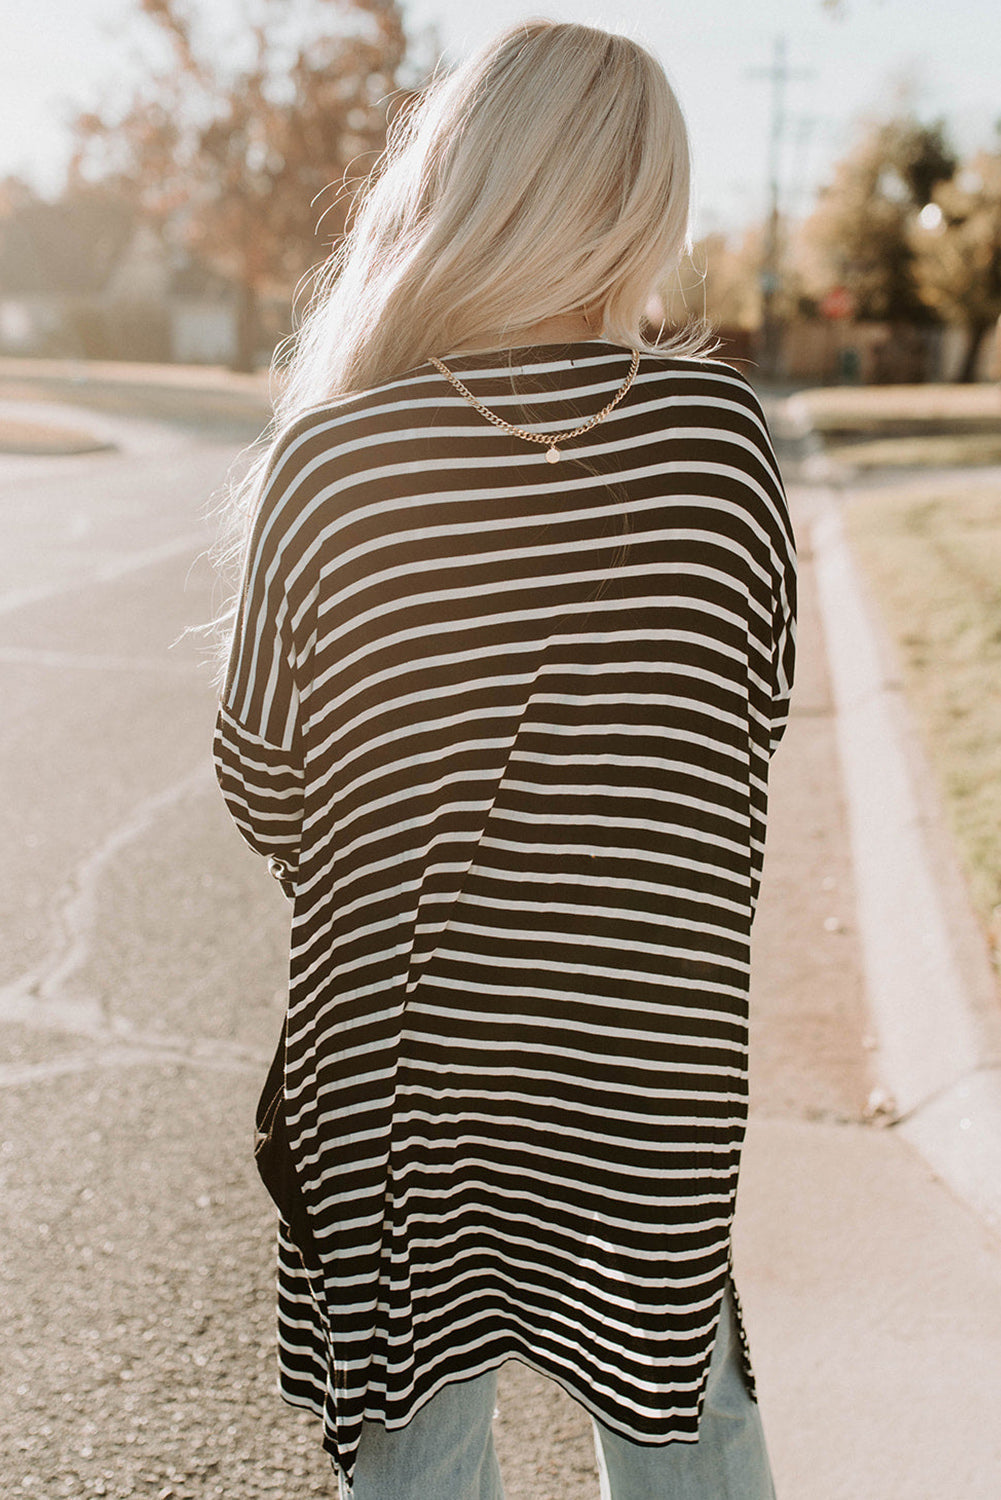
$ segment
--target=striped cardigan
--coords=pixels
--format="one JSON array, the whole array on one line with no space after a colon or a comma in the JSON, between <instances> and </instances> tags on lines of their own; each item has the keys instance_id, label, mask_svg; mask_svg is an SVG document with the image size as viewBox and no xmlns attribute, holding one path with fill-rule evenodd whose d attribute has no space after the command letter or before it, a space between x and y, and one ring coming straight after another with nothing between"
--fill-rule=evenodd
<instances>
[{"instance_id":1,"label":"striped cardigan","mask_svg":"<svg viewBox=\"0 0 1001 1500\"><path fill-rule=\"evenodd\" d=\"M788 511L759 403L743 377L718 362L644 355L628 398L552 465L542 449L488 424L430 364L304 415L277 438L255 517L216 738L217 776L238 828L294 895L284 1104L296 1178L313 1237L306 1247L279 1226L279 1363L283 1395L323 1417L324 1445L349 1479L364 1417L399 1428L442 1386L517 1358L554 1379L612 1430L645 1444L694 1440L730 1261L730 1234L745 1121L749 934L761 876L769 758L785 727L793 662L794 562ZM629 352L601 341L450 358L450 367L498 415L538 432L568 430L605 406L628 373Z\"/></svg>"}]
</instances>

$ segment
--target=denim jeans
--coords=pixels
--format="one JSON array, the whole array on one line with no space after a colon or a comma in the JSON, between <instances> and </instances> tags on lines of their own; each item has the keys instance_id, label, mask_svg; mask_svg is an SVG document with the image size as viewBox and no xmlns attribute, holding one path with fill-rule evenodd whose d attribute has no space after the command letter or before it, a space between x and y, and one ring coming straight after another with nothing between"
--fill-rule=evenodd
<instances>
[{"instance_id":1,"label":"denim jeans","mask_svg":"<svg viewBox=\"0 0 1001 1500\"><path fill-rule=\"evenodd\" d=\"M744 1385L735 1316L728 1292L713 1355L698 1442L649 1447L630 1442L593 1421L602 1500L774 1500L774 1492L759 1414ZM353 1487L342 1489L342 1500L505 1500L492 1434L498 1372L493 1370L483 1376L442 1388L402 1430L388 1431L376 1422L364 1424Z\"/></svg>"}]
</instances>

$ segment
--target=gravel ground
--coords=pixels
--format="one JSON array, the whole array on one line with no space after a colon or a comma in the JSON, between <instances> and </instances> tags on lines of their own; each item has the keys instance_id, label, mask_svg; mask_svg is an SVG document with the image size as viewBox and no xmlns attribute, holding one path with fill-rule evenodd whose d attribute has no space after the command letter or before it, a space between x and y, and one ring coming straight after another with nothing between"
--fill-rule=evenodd
<instances>
[{"instance_id":1,"label":"gravel ground","mask_svg":"<svg viewBox=\"0 0 1001 1500\"><path fill-rule=\"evenodd\" d=\"M5 1497L154 1497L158 1500L287 1500L311 1494L336 1495L337 1487L311 1417L288 1410L275 1396L272 1213L250 1165L247 1129L259 1085L258 1070L167 1063L110 1068L96 1060L92 1072L2 1092L2 1201L6 1343L0 1464ZM519 1366L504 1371L497 1436L509 1500L559 1500L597 1494L587 1422L568 1397Z\"/></svg>"},{"instance_id":2,"label":"gravel ground","mask_svg":"<svg viewBox=\"0 0 1001 1500\"><path fill-rule=\"evenodd\" d=\"M5 1380L11 1417L0 1440L0 1471L8 1476L5 1495L38 1497L155 1496L161 1500L330 1494L336 1489L309 1420L276 1410L272 1294L272 1216L248 1165L247 1126L258 1081L250 1073L168 1065L94 1069L89 1078L4 1091L4 1284L10 1299Z\"/></svg>"},{"instance_id":3,"label":"gravel ground","mask_svg":"<svg viewBox=\"0 0 1001 1500\"><path fill-rule=\"evenodd\" d=\"M209 775L162 806L153 824L108 841L114 857L91 859L65 889L66 903L31 977L4 990L0 1026L7 1061L0 1065L0 1272L6 1355L0 1382L0 1496L77 1500L93 1495L164 1500L298 1500L311 1494L336 1497L337 1485L311 1416L288 1409L276 1395L274 1327L274 1217L251 1162L251 1120L281 1012L287 908L263 870L229 828ZM588 1419L561 1390L513 1363L503 1371L497 1437L509 1500L593 1500L597 1487ZM11 1018L16 994L46 998L45 1026Z\"/></svg>"}]
</instances>

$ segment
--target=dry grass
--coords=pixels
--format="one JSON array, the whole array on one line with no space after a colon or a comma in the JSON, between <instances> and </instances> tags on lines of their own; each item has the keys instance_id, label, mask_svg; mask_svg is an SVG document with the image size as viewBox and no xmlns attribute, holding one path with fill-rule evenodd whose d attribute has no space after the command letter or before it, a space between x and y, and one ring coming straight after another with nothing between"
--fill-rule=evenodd
<instances>
[{"instance_id":1,"label":"dry grass","mask_svg":"<svg viewBox=\"0 0 1001 1500\"><path fill-rule=\"evenodd\" d=\"M983 383L970 385L927 385L868 387L832 387L799 392L795 401L807 411L812 426L823 438L827 456L836 464L863 474L868 470L967 467L1001 464L1001 385Z\"/></svg>"},{"instance_id":2,"label":"dry grass","mask_svg":"<svg viewBox=\"0 0 1001 1500\"><path fill-rule=\"evenodd\" d=\"M875 438L865 442L828 443L826 451L835 462L859 470L885 468L969 467L1001 464L1001 422L998 433L947 433Z\"/></svg>"},{"instance_id":3,"label":"dry grass","mask_svg":"<svg viewBox=\"0 0 1001 1500\"><path fill-rule=\"evenodd\" d=\"M969 879L974 902L992 938L996 959L1001 951L1001 476L993 483L967 476L948 481L908 480L854 493L847 517L855 551L871 581L886 622L899 649L909 699L915 709L944 792L948 814Z\"/></svg>"}]
</instances>

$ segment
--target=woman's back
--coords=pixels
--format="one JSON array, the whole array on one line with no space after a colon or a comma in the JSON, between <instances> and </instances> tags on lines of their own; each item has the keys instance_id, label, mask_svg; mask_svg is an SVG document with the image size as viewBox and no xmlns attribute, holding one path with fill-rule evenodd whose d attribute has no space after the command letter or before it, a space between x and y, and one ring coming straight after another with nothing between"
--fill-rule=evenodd
<instances>
[{"instance_id":1,"label":"woman's back","mask_svg":"<svg viewBox=\"0 0 1001 1500\"><path fill-rule=\"evenodd\" d=\"M262 849L282 855L295 890L286 1084L289 1129L316 1244L312 1281L288 1245L284 1257L283 1385L290 1398L325 1410L328 1447L350 1456L364 1412L399 1424L439 1385L517 1356L557 1378L612 1430L646 1441L693 1434L729 1260L729 1234L746 1109L748 939L762 866L768 758L784 727L792 665L792 543L782 489L757 401L744 379L720 363L646 355L622 404L550 465L542 448L489 424L430 364L301 417L276 446L255 527L218 738L220 777L237 820ZM604 408L629 373L630 352L600 341L448 358L448 366L497 416L535 431L568 429Z\"/></svg>"}]
</instances>

